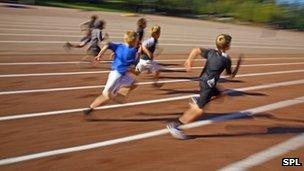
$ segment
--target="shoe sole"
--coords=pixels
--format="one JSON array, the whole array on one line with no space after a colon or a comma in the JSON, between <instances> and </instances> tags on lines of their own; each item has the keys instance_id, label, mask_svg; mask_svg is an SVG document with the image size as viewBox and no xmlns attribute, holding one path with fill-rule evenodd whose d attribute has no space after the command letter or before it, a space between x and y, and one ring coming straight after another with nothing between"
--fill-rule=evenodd
<instances>
[{"instance_id":1,"label":"shoe sole","mask_svg":"<svg viewBox=\"0 0 304 171\"><path fill-rule=\"evenodd\" d=\"M180 140L184 140L188 139L188 137L182 133L181 132L179 133L175 133L177 132L173 131L171 127L167 125L168 126L166 126L170 134L175 138Z\"/></svg>"}]
</instances>

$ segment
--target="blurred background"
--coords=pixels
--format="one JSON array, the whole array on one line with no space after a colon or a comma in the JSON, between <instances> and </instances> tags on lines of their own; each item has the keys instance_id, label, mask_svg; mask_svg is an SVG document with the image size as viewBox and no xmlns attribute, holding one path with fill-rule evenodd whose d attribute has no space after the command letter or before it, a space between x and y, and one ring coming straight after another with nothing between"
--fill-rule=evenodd
<instances>
[{"instance_id":1,"label":"blurred background","mask_svg":"<svg viewBox=\"0 0 304 171\"><path fill-rule=\"evenodd\" d=\"M304 0L224 0L17 0L0 0L0 2L8 2L24 4L30 4L71 8L75 8L85 10L98 10L105 11L128 12L144 13L175 16L219 21L224 22L230 22L242 24L267 25L274 28L287 29L304 30Z\"/></svg>"}]
</instances>

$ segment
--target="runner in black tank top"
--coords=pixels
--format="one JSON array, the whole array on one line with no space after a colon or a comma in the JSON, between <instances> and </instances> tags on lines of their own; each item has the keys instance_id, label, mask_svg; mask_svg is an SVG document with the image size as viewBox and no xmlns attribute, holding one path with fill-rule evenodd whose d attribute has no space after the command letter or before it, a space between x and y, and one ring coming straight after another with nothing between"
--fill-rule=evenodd
<instances>
[{"instance_id":1,"label":"runner in black tank top","mask_svg":"<svg viewBox=\"0 0 304 171\"><path fill-rule=\"evenodd\" d=\"M193 122L203 114L203 108L211 99L211 98L220 94L220 92L216 87L221 74L225 70L228 75L233 79L238 71L241 61L241 57L239 57L236 68L232 72L231 65L231 60L229 56L225 52L230 49L231 40L231 36L224 34L220 34L216 39L216 43L217 49L211 49L197 48L193 49L189 56L189 57L185 63L185 68L189 71L191 68L193 60L196 56L200 55L206 59L205 66L200 76L200 80L199 84L200 88L200 94L199 98L194 98L196 97L191 98L194 103L190 103L190 108L186 111L184 113L177 121L171 122L167 125L167 127L172 136L178 139L187 139L187 137L179 128L179 126Z\"/></svg>"}]
</instances>

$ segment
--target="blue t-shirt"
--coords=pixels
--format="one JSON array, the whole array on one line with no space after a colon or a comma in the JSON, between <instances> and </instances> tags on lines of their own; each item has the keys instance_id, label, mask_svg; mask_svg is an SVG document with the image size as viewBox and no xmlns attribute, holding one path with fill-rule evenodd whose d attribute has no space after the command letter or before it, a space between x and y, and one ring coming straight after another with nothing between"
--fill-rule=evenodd
<instances>
[{"instance_id":1,"label":"blue t-shirt","mask_svg":"<svg viewBox=\"0 0 304 171\"><path fill-rule=\"evenodd\" d=\"M114 53L114 58L113 60L111 69L113 70L117 70L120 74L125 74L127 70L130 65L134 65L136 64L136 60L137 48L133 47L128 47L127 45L120 43L109 43L109 45L108 49L111 49Z\"/></svg>"}]
</instances>

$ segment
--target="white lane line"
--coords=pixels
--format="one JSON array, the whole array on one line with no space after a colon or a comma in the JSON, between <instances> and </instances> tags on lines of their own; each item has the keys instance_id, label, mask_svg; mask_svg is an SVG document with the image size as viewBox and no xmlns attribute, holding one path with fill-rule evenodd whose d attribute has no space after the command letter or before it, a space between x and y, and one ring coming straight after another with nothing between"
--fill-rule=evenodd
<instances>
[{"instance_id":1,"label":"white lane line","mask_svg":"<svg viewBox=\"0 0 304 171\"><path fill-rule=\"evenodd\" d=\"M138 140L159 136L169 133L167 129L161 129L153 131L142 133L125 137L109 140L94 143L83 145L66 148L30 154L22 156L7 158L0 160L0 165L6 165L36 159L53 156L63 154L82 151L109 146L117 144L122 143ZM234 113L223 116L216 117L208 120L199 121L189 124L183 126L183 129L188 129L202 126L225 121L254 115L258 113L269 111L294 105L304 103L304 96L290 100L286 100L275 103L270 104Z\"/></svg>"},{"instance_id":2,"label":"white lane line","mask_svg":"<svg viewBox=\"0 0 304 171\"><path fill-rule=\"evenodd\" d=\"M41 32L46 32L61 33L66 33L70 34L72 33L81 35L82 34L80 30L69 30L51 29L38 29L20 28L0 28L0 30L7 31L26 31L37 32L41 34L42 36ZM189 38L197 40L201 40L202 39L197 39L197 36L191 35L186 35L174 34L166 33L164 37L161 38L161 39L165 37L168 38L181 38L179 39ZM118 36L121 38L123 37L123 33L124 32L120 31L124 29L117 30L109 28L109 29L104 30L104 32L108 32L110 34L110 38L114 38L111 36ZM212 37L202 36L207 40L213 40L213 38ZM13 34L11 33L2 33L5 34ZM246 40L244 39L237 39L240 40ZM56 35L58 34L54 34L52 35ZM67 36L66 34L65 36Z\"/></svg>"},{"instance_id":3,"label":"white lane line","mask_svg":"<svg viewBox=\"0 0 304 171\"><path fill-rule=\"evenodd\" d=\"M58 65L71 64L88 63L90 62L76 61L42 61L40 62L6 62L0 63L0 66L5 66L22 65ZM262 58L247 58L244 60L249 61L268 60L291 60L304 59L304 57L290 57L286 58L280 57L271 57L267 58L260 57ZM161 62L183 62L187 59L159 59L154 61ZM203 59L194 59L194 61L206 61ZM113 61L101 61L101 63L110 63ZM236 60L237 59L232 58L232 60ZM186 54L185 56L187 56Z\"/></svg>"},{"instance_id":4,"label":"white lane line","mask_svg":"<svg viewBox=\"0 0 304 171\"><path fill-rule=\"evenodd\" d=\"M82 72L67 72L49 73L39 73L21 74L8 74L0 75L0 78L4 78L19 77L26 77L45 76L56 76L71 75L75 75L94 74L103 74L111 72L109 71L84 71ZM292 63L278 63L260 64L245 64L241 66L244 67L255 67L272 66L281 66L296 65L300 65L304 64L304 62L294 62ZM183 67L173 67L171 68L163 68L163 70L168 70L172 71L177 70L185 70L185 68ZM201 69L204 67L192 67L192 69Z\"/></svg>"},{"instance_id":5,"label":"white lane line","mask_svg":"<svg viewBox=\"0 0 304 171\"><path fill-rule=\"evenodd\" d=\"M77 22L69 23L69 24L65 22L66 23L59 23L58 20L54 22L50 21L46 22L40 22L24 21L0 21L0 27L15 26L38 26L36 25L41 26L39 25L44 26L49 28L56 27L73 28L80 28L79 22L80 23L81 23L87 19L83 19L85 20L80 20ZM118 28L122 29L121 24L120 26L111 24L112 25L107 25L107 28ZM134 27L132 24L130 25L123 25L126 27L123 29L131 28L129 27Z\"/></svg>"},{"instance_id":6,"label":"white lane line","mask_svg":"<svg viewBox=\"0 0 304 171\"><path fill-rule=\"evenodd\" d=\"M41 32L51 32L72 33L78 33L77 37L81 37L81 33L80 30L76 29L55 29L55 27L47 27L53 29L42 29L28 28L13 28L9 27L11 28L0 28L0 30L9 31L35 31L39 32L39 34L35 33L28 34L20 33L0 33L0 35L7 36L38 36L53 37L73 37L77 35L66 35L66 34L61 36L58 34L41 34ZM165 36L161 37L160 41L167 40L180 41L197 42L201 42L212 41L215 39L209 35L206 34L202 35L203 34L198 35L188 34L184 35L176 34L172 34L168 32L169 33L165 33ZM267 40L267 43L265 44L265 40L260 38L254 39L255 40L249 42L244 39L241 37L234 39L239 41L234 41L234 43L258 44L259 44L260 41L262 44L268 45L272 45L291 46L290 44L283 43L278 40L270 39L272 40ZM103 31L110 33L112 39L113 37L114 39L113 35L119 36L120 39L123 35L121 31L121 30L125 30L121 28L118 29L113 27L106 27L108 28L107 29ZM298 42L293 42L293 45L298 46L302 46L304 45ZM204 39L198 39L198 37L204 37Z\"/></svg>"},{"instance_id":7,"label":"white lane line","mask_svg":"<svg viewBox=\"0 0 304 171\"><path fill-rule=\"evenodd\" d=\"M244 64L240 66L243 67L257 67L272 66L279 66L283 65L281 66L288 65L300 65L304 64L304 62L293 62L291 63L276 63L260 64ZM183 67L178 67L174 68L163 68L166 70L185 70L185 68ZM201 69L204 67L192 67L192 69ZM232 66L235 67L235 65Z\"/></svg>"},{"instance_id":8,"label":"white lane line","mask_svg":"<svg viewBox=\"0 0 304 171\"><path fill-rule=\"evenodd\" d=\"M32 37L36 36L37 37L55 37L76 38L80 38L84 36L78 35L74 35L66 34L68 35L52 34L24 34L6 33L0 33L0 36L17 36ZM304 45L302 44L288 44L272 41L274 42L263 42L243 41L239 40L237 41L233 41L233 44L241 44L254 45L277 46L291 46L304 47ZM160 38L160 41L178 41L189 42L208 43L213 43L214 39L214 38L204 38L203 40L201 39L190 39L180 38L178 37L174 38L163 36L165 37ZM115 36L111 35L110 39L122 39L122 36Z\"/></svg>"},{"instance_id":9,"label":"white lane line","mask_svg":"<svg viewBox=\"0 0 304 171\"><path fill-rule=\"evenodd\" d=\"M0 63L0 66L7 66L22 65L55 65L70 64L77 64L84 63L88 63L90 62L76 61L69 61L65 62L55 61L52 62L52 61L47 62L47 61L43 62L14 62Z\"/></svg>"},{"instance_id":10,"label":"white lane line","mask_svg":"<svg viewBox=\"0 0 304 171\"><path fill-rule=\"evenodd\" d=\"M47 92L68 91L74 90L93 89L102 88L106 85L96 85L94 86L85 86L69 87L55 88L41 89L23 90L5 91L0 92L0 95L22 94L30 93ZM238 78L242 77L261 76L269 75L284 74L297 73L304 72L304 70L289 70L287 71L278 71L274 72L256 73L246 74L242 74L235 76ZM176 79L172 80L164 80L158 81L161 83L176 83L183 82L194 81L194 79ZM139 85L147 85L155 83L153 82L140 82L136 84ZM225 78L225 76L224 76L220 78Z\"/></svg>"},{"instance_id":11,"label":"white lane line","mask_svg":"<svg viewBox=\"0 0 304 171\"><path fill-rule=\"evenodd\" d=\"M78 90L89 89L93 89L102 88L106 85L97 85L93 86L84 86L70 87L58 88L40 89L26 90L8 91L4 91L0 92L0 95L20 94L32 93L45 92L50 92L65 91ZM170 80L164 80L158 81L161 83L172 83L185 82L193 80L191 79L174 79ZM145 85L154 84L154 82L138 82L137 85ZM304 70L303 71L304 73Z\"/></svg>"},{"instance_id":12,"label":"white lane line","mask_svg":"<svg viewBox=\"0 0 304 171\"><path fill-rule=\"evenodd\" d=\"M25 77L42 76L56 76L71 75L75 75L92 74L109 73L109 71L87 71L83 72L70 72L54 73L42 73L26 74L14 74L0 75L0 78L4 78L19 77Z\"/></svg>"},{"instance_id":13,"label":"white lane line","mask_svg":"<svg viewBox=\"0 0 304 171\"><path fill-rule=\"evenodd\" d=\"M70 30L64 29L44 29L26 28L6 28L0 27L0 30L7 31L20 31L24 32L26 31L37 32L41 34L41 32L52 32L59 33L57 32L64 33L70 33L81 34L81 31L77 29L73 30L69 29ZM197 38L200 37L204 37L204 39L211 40L215 39L209 35L205 35L199 34L201 35L185 34L176 34L168 32L164 32L164 37L179 38L189 38L198 40L202 40ZM112 34L109 35L113 36L112 32L113 33L117 33L121 36L123 36L123 31L121 30L127 30L131 28L122 29L124 28L122 28L116 29L112 27L109 27L105 29L104 32L108 32ZM240 40L247 40L241 37L237 39ZM253 39L256 40L262 40L260 39ZM48 27L51 28L53 27ZM132 26L131 29L133 28Z\"/></svg>"},{"instance_id":14,"label":"white lane line","mask_svg":"<svg viewBox=\"0 0 304 171\"><path fill-rule=\"evenodd\" d=\"M303 146L304 146L304 133L289 139L289 140L280 143L267 149L252 155L244 159L234 163L228 165L220 169L219 171L240 171L247 170L252 167L257 166L282 155L289 152L290 151L295 150Z\"/></svg>"},{"instance_id":15,"label":"white lane line","mask_svg":"<svg viewBox=\"0 0 304 171\"><path fill-rule=\"evenodd\" d=\"M68 34L69 35L65 34L66 35L62 34L21 34L17 33L19 34L13 33L0 33L0 36L29 36L34 37L32 36L47 37L62 37L75 38L79 38L83 37L79 34L75 35L77 34L74 35Z\"/></svg>"},{"instance_id":16,"label":"white lane line","mask_svg":"<svg viewBox=\"0 0 304 171\"><path fill-rule=\"evenodd\" d=\"M80 26L61 27L59 26L45 26L41 25L37 26L32 27L34 26L19 25L11 26L13 25L7 26L1 26L0 24L0 28L3 29L25 29L42 30L51 30L66 31L81 32L80 27ZM107 27L106 30L109 30L118 32L122 32L123 28L117 28L111 27ZM127 28L126 29L127 31Z\"/></svg>"},{"instance_id":17,"label":"white lane line","mask_svg":"<svg viewBox=\"0 0 304 171\"><path fill-rule=\"evenodd\" d=\"M303 48L301 47L290 47L274 45L275 46L259 46L247 45L249 46L245 45L233 45L233 48L240 48L257 49L281 49L298 50L303 50ZM199 45L195 44L182 44L166 43L161 43L160 46L173 46L190 47L196 47ZM211 47L215 45L211 44L201 44L198 46L202 46Z\"/></svg>"},{"instance_id":18,"label":"white lane line","mask_svg":"<svg viewBox=\"0 0 304 171\"><path fill-rule=\"evenodd\" d=\"M150 100L136 102L132 102L123 104L118 104L103 106L96 108L96 110L110 109L115 108L127 107L132 106L142 105L158 103L173 101L182 100L187 99L193 96L197 96L198 97L200 95L194 94L190 95L188 95L173 97L165 98ZM69 113L80 112L88 108L76 108L78 109L73 109L61 110L45 112L32 113L13 115L11 115L0 117L0 121L14 120L18 119L22 119L35 117L46 116L56 115L65 114ZM228 93L236 91L247 91L258 90L262 89L273 88L282 86L286 86L302 84L304 83L304 80L295 80L297 81L293 81L274 83L266 85L253 86L249 87L240 88L232 90L228 90L223 93Z\"/></svg>"},{"instance_id":19,"label":"white lane line","mask_svg":"<svg viewBox=\"0 0 304 171\"><path fill-rule=\"evenodd\" d=\"M34 41L29 41L23 40L25 41L11 40L1 40L0 43L11 43L26 44L63 44L67 42L65 41L38 41L40 40ZM73 41L72 43L78 43L74 41Z\"/></svg>"},{"instance_id":20,"label":"white lane line","mask_svg":"<svg viewBox=\"0 0 304 171\"><path fill-rule=\"evenodd\" d=\"M289 60L300 59L304 59L304 57L247 57L243 59L245 60L243 61L247 61L264 60ZM183 63L186 59L187 58L183 59L161 59L155 61L162 62L178 62L183 61ZM205 59L194 59L194 61L205 61ZM182 54L186 57L189 55L187 54ZM232 60L237 60L236 58L232 58ZM162 56L163 55L159 55L160 57L161 58ZM171 54L167 54L165 55L169 55Z\"/></svg>"},{"instance_id":21,"label":"white lane line","mask_svg":"<svg viewBox=\"0 0 304 171\"><path fill-rule=\"evenodd\" d=\"M303 50L303 47L297 47L291 46L289 47L281 45L266 46L264 45L259 46L257 45L233 45L233 48L239 48L258 49L280 49L299 50ZM6 40L8 41L0 41L0 43L7 43L26 44L62 44L67 42L65 41L25 41L27 40L21 41L16 41L12 40L10 41ZM195 44L185 44L179 43L181 44L171 43L161 43L158 45L163 46L172 46L191 47L196 47L199 45ZM212 43L208 43L210 44L200 44L200 46L205 46L209 47L215 45Z\"/></svg>"},{"instance_id":22,"label":"white lane line","mask_svg":"<svg viewBox=\"0 0 304 171\"><path fill-rule=\"evenodd\" d=\"M64 33L73 33L77 34L77 33L81 34L80 28L79 30L69 30L53 29L38 29L22 28L0 28L0 30L7 31L34 31L39 33L44 32L54 32L59 33L57 32ZM106 32L112 33L109 35L119 35L123 36L123 31L119 30L112 29L110 30L107 29ZM117 34L112 34L115 33Z\"/></svg>"}]
</instances>

